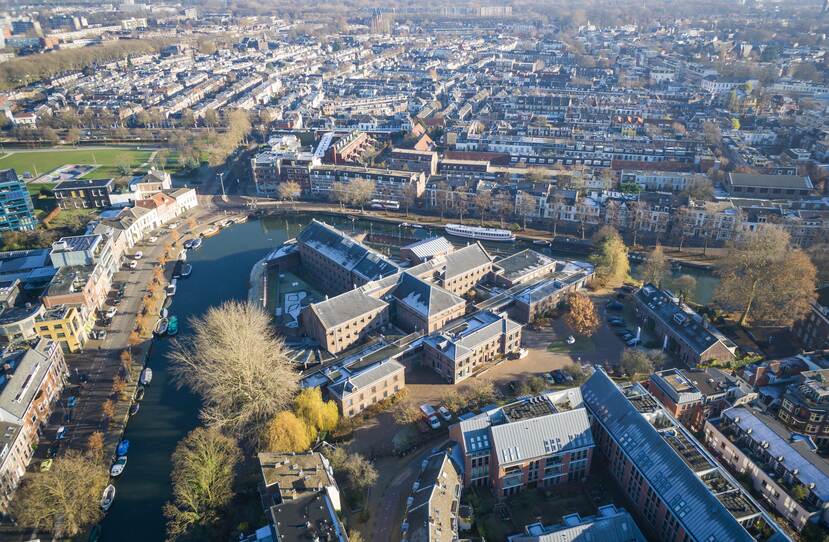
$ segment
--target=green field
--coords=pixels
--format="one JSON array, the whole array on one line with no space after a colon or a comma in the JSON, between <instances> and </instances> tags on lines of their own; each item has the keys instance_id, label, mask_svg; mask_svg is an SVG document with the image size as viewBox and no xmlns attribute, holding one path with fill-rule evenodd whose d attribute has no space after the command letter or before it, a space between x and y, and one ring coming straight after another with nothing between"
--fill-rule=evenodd
<instances>
[{"instance_id":1,"label":"green field","mask_svg":"<svg viewBox=\"0 0 829 542\"><path fill-rule=\"evenodd\" d=\"M95 179L116 177L120 175L117 165L124 158L130 161L131 167L136 168L148 161L153 151L147 150L138 151L126 148L108 148L106 149L86 149L31 151L12 152L0 158L0 169L11 168L17 171L18 176L22 177L24 172L29 172L33 176L39 176L52 171L57 168L68 164L91 165L101 166L87 174L83 178Z\"/></svg>"}]
</instances>

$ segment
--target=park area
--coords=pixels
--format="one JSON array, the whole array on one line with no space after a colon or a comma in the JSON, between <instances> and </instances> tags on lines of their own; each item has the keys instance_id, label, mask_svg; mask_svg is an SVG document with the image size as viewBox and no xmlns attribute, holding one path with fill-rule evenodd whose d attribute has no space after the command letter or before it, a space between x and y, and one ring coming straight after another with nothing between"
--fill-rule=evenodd
<instances>
[{"instance_id":1,"label":"park area","mask_svg":"<svg viewBox=\"0 0 829 542\"><path fill-rule=\"evenodd\" d=\"M0 158L0 169L15 169L19 177L27 180L36 178L66 165L83 165L94 166L80 178L89 179L113 178L122 175L122 168L127 167L135 173L145 170L142 166L148 163L153 154L154 150L140 150L124 147L113 147L111 148L79 149L64 150L58 149L23 151L12 151Z\"/></svg>"}]
</instances>

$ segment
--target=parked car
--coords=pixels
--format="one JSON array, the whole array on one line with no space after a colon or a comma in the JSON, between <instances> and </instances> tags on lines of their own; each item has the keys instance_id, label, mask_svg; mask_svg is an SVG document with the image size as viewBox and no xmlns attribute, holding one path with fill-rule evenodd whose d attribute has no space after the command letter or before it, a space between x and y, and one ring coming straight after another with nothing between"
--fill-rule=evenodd
<instances>
[{"instance_id":1,"label":"parked car","mask_svg":"<svg viewBox=\"0 0 829 542\"><path fill-rule=\"evenodd\" d=\"M610 326L617 327L622 327L625 325L625 321L621 318L617 317L612 317L607 319L607 321Z\"/></svg>"},{"instance_id":2,"label":"parked car","mask_svg":"<svg viewBox=\"0 0 829 542\"><path fill-rule=\"evenodd\" d=\"M134 259L136 260L140 260L143 256L143 252L141 251L137 251L133 256Z\"/></svg>"},{"instance_id":3,"label":"parked car","mask_svg":"<svg viewBox=\"0 0 829 542\"><path fill-rule=\"evenodd\" d=\"M103 340L107 337L107 333L105 329L95 329L90 332L90 336L92 339L99 340Z\"/></svg>"},{"instance_id":4,"label":"parked car","mask_svg":"<svg viewBox=\"0 0 829 542\"><path fill-rule=\"evenodd\" d=\"M60 444L59 442L55 442L55 443L51 445L47 451L47 457L52 458L56 457L59 452L60 448Z\"/></svg>"},{"instance_id":5,"label":"parked car","mask_svg":"<svg viewBox=\"0 0 829 542\"><path fill-rule=\"evenodd\" d=\"M439 406L438 411L443 419L446 421L450 421L452 419L452 415L450 411L444 406Z\"/></svg>"},{"instance_id":6,"label":"parked car","mask_svg":"<svg viewBox=\"0 0 829 542\"><path fill-rule=\"evenodd\" d=\"M136 269L137 265L137 262L133 260L126 262L125 265L128 269Z\"/></svg>"},{"instance_id":7,"label":"parked car","mask_svg":"<svg viewBox=\"0 0 829 542\"><path fill-rule=\"evenodd\" d=\"M153 244L157 242L159 238L156 236L154 235L150 237L147 239L148 243Z\"/></svg>"},{"instance_id":8,"label":"parked car","mask_svg":"<svg viewBox=\"0 0 829 542\"><path fill-rule=\"evenodd\" d=\"M427 403L420 406L420 409L423 413L426 418L428 418L435 415L437 413L436 412L433 406Z\"/></svg>"},{"instance_id":9,"label":"parked car","mask_svg":"<svg viewBox=\"0 0 829 542\"><path fill-rule=\"evenodd\" d=\"M82 384L86 384L88 381L88 375L85 373L80 373L79 378L79 382Z\"/></svg>"},{"instance_id":10,"label":"parked car","mask_svg":"<svg viewBox=\"0 0 829 542\"><path fill-rule=\"evenodd\" d=\"M105 313L105 317L109 319L113 318L116 314L117 312L117 308L113 306L107 309Z\"/></svg>"},{"instance_id":11,"label":"parked car","mask_svg":"<svg viewBox=\"0 0 829 542\"><path fill-rule=\"evenodd\" d=\"M620 311L624 308L623 304L617 301L612 300L607 303L607 309L611 311Z\"/></svg>"},{"instance_id":12,"label":"parked car","mask_svg":"<svg viewBox=\"0 0 829 542\"><path fill-rule=\"evenodd\" d=\"M67 430L65 426L60 426L57 431L56 434L56 440L63 440L65 439L67 434Z\"/></svg>"},{"instance_id":13,"label":"parked car","mask_svg":"<svg viewBox=\"0 0 829 542\"><path fill-rule=\"evenodd\" d=\"M638 345L641 341L635 337L633 337L625 342L628 347L633 347Z\"/></svg>"},{"instance_id":14,"label":"parked car","mask_svg":"<svg viewBox=\"0 0 829 542\"><path fill-rule=\"evenodd\" d=\"M626 293L631 293L635 291L635 286L628 284L624 284L621 288L622 291Z\"/></svg>"},{"instance_id":15,"label":"parked car","mask_svg":"<svg viewBox=\"0 0 829 542\"><path fill-rule=\"evenodd\" d=\"M551 377L552 377L556 384L560 384L564 382L564 379L559 368L550 372Z\"/></svg>"},{"instance_id":16,"label":"parked car","mask_svg":"<svg viewBox=\"0 0 829 542\"><path fill-rule=\"evenodd\" d=\"M575 337L572 335L571 335L567 337L566 342L569 345L571 345L575 343L576 341Z\"/></svg>"},{"instance_id":17,"label":"parked car","mask_svg":"<svg viewBox=\"0 0 829 542\"><path fill-rule=\"evenodd\" d=\"M431 415L428 419L429 426L433 429L438 429L442 426L441 425L440 421L436 415Z\"/></svg>"},{"instance_id":18,"label":"parked car","mask_svg":"<svg viewBox=\"0 0 829 542\"><path fill-rule=\"evenodd\" d=\"M66 403L68 408L73 408L76 406L77 402L77 397L75 396L71 396L67 398L67 403Z\"/></svg>"},{"instance_id":19,"label":"parked car","mask_svg":"<svg viewBox=\"0 0 829 542\"><path fill-rule=\"evenodd\" d=\"M53 459L49 458L41 462L40 467L40 472L48 472L51 468L53 463Z\"/></svg>"}]
</instances>

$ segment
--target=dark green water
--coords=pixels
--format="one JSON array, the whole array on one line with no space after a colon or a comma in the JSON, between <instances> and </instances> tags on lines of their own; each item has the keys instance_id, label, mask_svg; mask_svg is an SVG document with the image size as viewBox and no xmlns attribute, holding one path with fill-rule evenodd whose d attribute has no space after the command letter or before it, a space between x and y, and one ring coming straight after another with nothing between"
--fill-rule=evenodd
<instances>
[{"instance_id":1,"label":"dark green water","mask_svg":"<svg viewBox=\"0 0 829 542\"><path fill-rule=\"evenodd\" d=\"M116 481L117 497L102 525L103 542L152 542L164 540L165 522L162 512L163 504L171 499L170 478L170 457L178 441L198 425L199 399L186 390L179 390L170 382L166 369L169 340L155 340L149 362L153 372L153 382L147 389L138 414L131 420L125 435L130 441L127 469ZM219 235L205 240L201 248L187 255L194 269L189 279L180 280L170 312L180 320L180 335L188 335L188 317L202 314L210 307L232 299L246 300L249 275L252 266L272 248L297 234L313 218L309 215L279 219L255 220L223 230ZM343 217L318 217L346 231L384 233L390 237L405 235L397 226L364 222ZM717 281L707 273L683 270L698 278L697 300L704 302L709 299ZM518 242L514 244L487 244L487 248L499 255L532 247L528 242ZM408 234L424 237L430 234L425 230L415 230ZM463 241L452 239L457 245ZM552 256L567 257L561 253Z\"/></svg>"}]
</instances>

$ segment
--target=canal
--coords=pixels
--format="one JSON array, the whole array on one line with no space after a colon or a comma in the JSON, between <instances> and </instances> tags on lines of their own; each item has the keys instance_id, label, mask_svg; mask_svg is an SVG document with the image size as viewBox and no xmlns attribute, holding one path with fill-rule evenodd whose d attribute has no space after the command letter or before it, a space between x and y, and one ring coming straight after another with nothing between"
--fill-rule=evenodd
<instances>
[{"instance_id":1,"label":"canal","mask_svg":"<svg viewBox=\"0 0 829 542\"><path fill-rule=\"evenodd\" d=\"M170 457L178 441L198 425L199 399L186 390L179 390L171 383L167 369L167 356L170 346L168 338L154 341L148 364L153 370L153 381L147 389L139 412L130 422L125 435L130 441L127 469L116 481L117 498L102 524L102 541L107 542L144 542L165 540L165 522L162 511L164 503L171 499L170 476ZM188 261L193 267L192 276L178 282L178 289L170 310L181 321L180 336L188 335L188 318L202 314L210 307L228 300L243 300L247 298L248 279L251 268L270 249L295 235L312 219L311 215L294 215L287 217L254 220L223 230L219 235L205 240L201 248L188 254ZM408 237L425 237L431 234L428 230L408 230L392 225L338 216L319 217L347 232L383 235L387 245L377 247L385 253L394 254L393 242ZM697 300L704 302L709 299L717 281L707 273L694 270L672 271L674 275L689 272L698 280ZM487 243L487 248L498 255L532 247L527 241L508 245ZM543 248L547 254L564 258L578 256L550 252L550 248ZM457 245L464 241L451 239Z\"/></svg>"}]
</instances>

